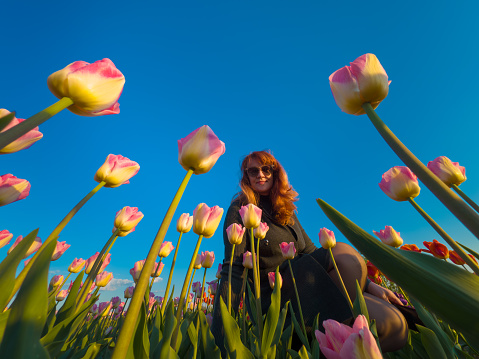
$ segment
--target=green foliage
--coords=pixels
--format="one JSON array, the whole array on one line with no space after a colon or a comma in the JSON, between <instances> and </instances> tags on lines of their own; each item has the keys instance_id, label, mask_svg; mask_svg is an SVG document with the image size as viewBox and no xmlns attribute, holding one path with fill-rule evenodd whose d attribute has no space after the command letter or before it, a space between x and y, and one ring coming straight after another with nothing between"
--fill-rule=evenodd
<instances>
[{"instance_id":1,"label":"green foliage","mask_svg":"<svg viewBox=\"0 0 479 359\"><path fill-rule=\"evenodd\" d=\"M364 315L369 323L370 320L367 308L362 291L357 280L356 281L356 298L353 304L353 313L355 318L359 315Z\"/></svg>"}]
</instances>

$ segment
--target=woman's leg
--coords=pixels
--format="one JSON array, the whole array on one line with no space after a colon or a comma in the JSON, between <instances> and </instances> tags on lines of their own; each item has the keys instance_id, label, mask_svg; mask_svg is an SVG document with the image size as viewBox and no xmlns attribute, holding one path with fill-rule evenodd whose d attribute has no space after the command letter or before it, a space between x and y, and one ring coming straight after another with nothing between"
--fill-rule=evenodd
<instances>
[{"instance_id":1,"label":"woman's leg","mask_svg":"<svg viewBox=\"0 0 479 359\"><path fill-rule=\"evenodd\" d=\"M408 335L408 327L405 319L398 309L389 303L379 298L367 293L363 293L364 296L370 319L375 319L379 339L382 351L385 352L399 350L406 344Z\"/></svg>"}]
</instances>

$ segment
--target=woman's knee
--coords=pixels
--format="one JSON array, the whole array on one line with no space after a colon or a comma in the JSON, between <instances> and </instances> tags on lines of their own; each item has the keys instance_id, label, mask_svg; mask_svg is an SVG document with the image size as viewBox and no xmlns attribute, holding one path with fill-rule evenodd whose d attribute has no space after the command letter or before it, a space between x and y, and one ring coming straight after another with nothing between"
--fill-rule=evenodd
<instances>
[{"instance_id":1,"label":"woman's knee","mask_svg":"<svg viewBox=\"0 0 479 359\"><path fill-rule=\"evenodd\" d=\"M351 246L347 244L342 242L338 242L332 250L333 255L337 265L341 269L345 267L351 267L361 272L361 276L366 276L367 270L365 262L361 255ZM330 262L330 267L334 266Z\"/></svg>"}]
</instances>

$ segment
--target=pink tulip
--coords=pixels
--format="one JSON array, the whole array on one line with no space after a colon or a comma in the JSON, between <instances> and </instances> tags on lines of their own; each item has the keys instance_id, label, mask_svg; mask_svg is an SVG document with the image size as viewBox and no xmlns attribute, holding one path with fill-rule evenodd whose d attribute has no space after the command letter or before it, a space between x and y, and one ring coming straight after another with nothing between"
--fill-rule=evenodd
<instances>
[{"instance_id":1,"label":"pink tulip","mask_svg":"<svg viewBox=\"0 0 479 359\"><path fill-rule=\"evenodd\" d=\"M58 301L58 302L62 301L66 298L68 294L68 290L66 289L64 290L62 290L57 293L56 297L56 301Z\"/></svg>"},{"instance_id":2,"label":"pink tulip","mask_svg":"<svg viewBox=\"0 0 479 359\"><path fill-rule=\"evenodd\" d=\"M101 302L99 305L98 310L98 314L103 317L107 315L108 315L109 312L111 308L111 302L107 301L109 302Z\"/></svg>"},{"instance_id":3,"label":"pink tulip","mask_svg":"<svg viewBox=\"0 0 479 359\"><path fill-rule=\"evenodd\" d=\"M26 180L17 178L11 174L7 174L0 176L0 206L4 206L13 202L21 200L25 198L29 195L31 184Z\"/></svg>"},{"instance_id":4,"label":"pink tulip","mask_svg":"<svg viewBox=\"0 0 479 359\"><path fill-rule=\"evenodd\" d=\"M214 280L214 281L208 282L206 283L210 286L209 287L210 294L215 295L217 293L218 285L218 281Z\"/></svg>"},{"instance_id":5,"label":"pink tulip","mask_svg":"<svg viewBox=\"0 0 479 359\"><path fill-rule=\"evenodd\" d=\"M195 258L195 262L193 268L196 269L200 269L202 268L201 264L202 260L201 252L200 254L199 252Z\"/></svg>"},{"instance_id":6,"label":"pink tulip","mask_svg":"<svg viewBox=\"0 0 479 359\"><path fill-rule=\"evenodd\" d=\"M420 192L420 188L417 180L417 176L407 167L403 166L394 166L382 175L382 179L379 185L385 194L394 200L399 201L405 201L409 199L418 196Z\"/></svg>"},{"instance_id":7,"label":"pink tulip","mask_svg":"<svg viewBox=\"0 0 479 359\"><path fill-rule=\"evenodd\" d=\"M60 258L71 245L67 244L66 245L66 241L61 242L57 241L56 247L52 255L52 256L51 260L54 261Z\"/></svg>"},{"instance_id":8,"label":"pink tulip","mask_svg":"<svg viewBox=\"0 0 479 359\"><path fill-rule=\"evenodd\" d=\"M67 109L74 113L83 116L96 116L112 114L116 114L120 113L118 100L122 92L125 81L123 74L116 68L112 61L106 58L95 62L91 64L83 61L77 61L50 75L47 80L48 87L55 96L60 99L64 97L70 98L74 104Z\"/></svg>"},{"instance_id":9,"label":"pink tulip","mask_svg":"<svg viewBox=\"0 0 479 359\"><path fill-rule=\"evenodd\" d=\"M93 314L98 314L98 312L99 306L96 304L92 304L94 305L90 308L90 312Z\"/></svg>"},{"instance_id":10,"label":"pink tulip","mask_svg":"<svg viewBox=\"0 0 479 359\"><path fill-rule=\"evenodd\" d=\"M168 256L175 247L172 244L172 242L167 241L162 243L158 256L161 258L164 258Z\"/></svg>"},{"instance_id":11,"label":"pink tulip","mask_svg":"<svg viewBox=\"0 0 479 359\"><path fill-rule=\"evenodd\" d=\"M378 348L375 340L369 329L367 320L363 315L359 315L356 319L352 328L346 325L339 323L334 320L327 320L322 323L325 330L325 334L316 329L315 333L316 337L322 352L327 359L348 359L361 358L376 359L383 358Z\"/></svg>"},{"instance_id":12,"label":"pink tulip","mask_svg":"<svg viewBox=\"0 0 479 359\"><path fill-rule=\"evenodd\" d=\"M113 278L113 273L104 271L96 276L96 286L99 287L104 287L108 285Z\"/></svg>"},{"instance_id":13,"label":"pink tulip","mask_svg":"<svg viewBox=\"0 0 479 359\"><path fill-rule=\"evenodd\" d=\"M178 140L178 146L179 152L178 159L181 166L186 170L193 169L195 174L201 174L209 172L218 159L225 151L225 145L213 132L209 126L205 125L190 133L186 138Z\"/></svg>"},{"instance_id":14,"label":"pink tulip","mask_svg":"<svg viewBox=\"0 0 479 359\"><path fill-rule=\"evenodd\" d=\"M268 279L271 289L274 289L275 281L275 272L269 272L268 275ZM279 273L279 288L283 287L282 286L283 280L282 282L282 277Z\"/></svg>"},{"instance_id":15,"label":"pink tulip","mask_svg":"<svg viewBox=\"0 0 479 359\"><path fill-rule=\"evenodd\" d=\"M126 288L124 292L124 297L127 298L132 298L135 287L133 286L129 286L131 287Z\"/></svg>"},{"instance_id":16,"label":"pink tulip","mask_svg":"<svg viewBox=\"0 0 479 359\"><path fill-rule=\"evenodd\" d=\"M216 274L216 278L218 279L222 279L221 278L222 265L220 262L218 265L218 269Z\"/></svg>"},{"instance_id":17,"label":"pink tulip","mask_svg":"<svg viewBox=\"0 0 479 359\"><path fill-rule=\"evenodd\" d=\"M177 222L177 231L181 233L186 233L190 231L192 227L193 223L193 216L190 216L189 213L183 213L180 217Z\"/></svg>"},{"instance_id":18,"label":"pink tulip","mask_svg":"<svg viewBox=\"0 0 479 359\"><path fill-rule=\"evenodd\" d=\"M256 206L252 204L249 204L245 206L242 206L239 212L243 222L243 224L247 229L254 228L258 227L259 226L261 222L262 210Z\"/></svg>"},{"instance_id":19,"label":"pink tulip","mask_svg":"<svg viewBox=\"0 0 479 359\"><path fill-rule=\"evenodd\" d=\"M195 209L193 213L193 232L199 235L203 235L205 238L209 238L213 236L220 222L223 213L223 209L217 206L210 208L204 203L200 203Z\"/></svg>"},{"instance_id":20,"label":"pink tulip","mask_svg":"<svg viewBox=\"0 0 479 359\"><path fill-rule=\"evenodd\" d=\"M289 260L294 258L296 253L296 249L294 245L294 242L288 242L290 243L284 242L283 242L279 245L284 259L288 259Z\"/></svg>"},{"instance_id":21,"label":"pink tulip","mask_svg":"<svg viewBox=\"0 0 479 359\"><path fill-rule=\"evenodd\" d=\"M110 301L112 303L112 307L115 309L119 307L121 303L121 301L120 297L116 296L114 297L112 297Z\"/></svg>"},{"instance_id":22,"label":"pink tulip","mask_svg":"<svg viewBox=\"0 0 479 359\"><path fill-rule=\"evenodd\" d=\"M203 268L211 268L214 262L215 258L214 252L213 252L206 251L201 253L201 259L202 259L201 263Z\"/></svg>"},{"instance_id":23,"label":"pink tulip","mask_svg":"<svg viewBox=\"0 0 479 359\"><path fill-rule=\"evenodd\" d=\"M260 239L258 240L263 240L265 237L269 229L269 227L265 222L261 222L258 227L255 228L253 232L254 237Z\"/></svg>"},{"instance_id":24,"label":"pink tulip","mask_svg":"<svg viewBox=\"0 0 479 359\"><path fill-rule=\"evenodd\" d=\"M85 261L85 274L89 274L100 252L96 252L96 253ZM108 253L105 258L98 272L98 274L102 272L110 262L111 260L111 253Z\"/></svg>"},{"instance_id":25,"label":"pink tulip","mask_svg":"<svg viewBox=\"0 0 479 359\"><path fill-rule=\"evenodd\" d=\"M105 258L102 264L98 273L100 273L108 266L111 261L111 253L108 253Z\"/></svg>"},{"instance_id":26,"label":"pink tulip","mask_svg":"<svg viewBox=\"0 0 479 359\"><path fill-rule=\"evenodd\" d=\"M28 132L6 146L0 150L0 154L7 154L17 152L24 149L27 149L33 145L36 141L40 140L44 135L39 131L39 127L37 126ZM12 121L2 130L0 132L4 132L26 120L14 117ZM4 109L0 109L0 118L10 114L10 111Z\"/></svg>"},{"instance_id":27,"label":"pink tulip","mask_svg":"<svg viewBox=\"0 0 479 359\"><path fill-rule=\"evenodd\" d=\"M352 66L346 66L336 71L329 76L330 85L333 95L338 106L346 113L356 115L361 115L365 113L362 107L363 103L370 103L374 110L383 99L387 96L390 82L384 69L374 54L366 54L359 57L350 64Z\"/></svg>"},{"instance_id":28,"label":"pink tulip","mask_svg":"<svg viewBox=\"0 0 479 359\"><path fill-rule=\"evenodd\" d=\"M450 187L453 185L459 185L467 179L465 172L465 167L460 166L458 162L453 162L448 158L444 156L440 156L428 163L427 167L448 186Z\"/></svg>"},{"instance_id":29,"label":"pink tulip","mask_svg":"<svg viewBox=\"0 0 479 359\"><path fill-rule=\"evenodd\" d=\"M240 225L236 223L232 223L226 230L228 239L231 244L241 244L246 229L244 228Z\"/></svg>"},{"instance_id":30,"label":"pink tulip","mask_svg":"<svg viewBox=\"0 0 479 359\"><path fill-rule=\"evenodd\" d=\"M151 277L155 277L155 278L160 276L164 267L164 263L155 263L152 273L151 272ZM158 266L159 264L159 268Z\"/></svg>"},{"instance_id":31,"label":"pink tulip","mask_svg":"<svg viewBox=\"0 0 479 359\"><path fill-rule=\"evenodd\" d=\"M75 258L71 264L68 268L68 271L72 273L77 273L81 271L85 265L86 260L84 260L81 258Z\"/></svg>"},{"instance_id":32,"label":"pink tulip","mask_svg":"<svg viewBox=\"0 0 479 359\"><path fill-rule=\"evenodd\" d=\"M142 212L139 212L137 207L132 207L126 206L117 212L115 217L114 224L114 230L117 229L122 232L126 232L130 233L135 230L136 225L139 223L144 216Z\"/></svg>"},{"instance_id":33,"label":"pink tulip","mask_svg":"<svg viewBox=\"0 0 479 359\"><path fill-rule=\"evenodd\" d=\"M201 294L202 288L201 282L197 281L199 282L194 282L192 285L192 290L196 295L198 298Z\"/></svg>"},{"instance_id":34,"label":"pink tulip","mask_svg":"<svg viewBox=\"0 0 479 359\"><path fill-rule=\"evenodd\" d=\"M3 230L1 231L0 232L0 248L4 247L4 246L9 244L13 236L14 235L7 230Z\"/></svg>"},{"instance_id":35,"label":"pink tulip","mask_svg":"<svg viewBox=\"0 0 479 359\"><path fill-rule=\"evenodd\" d=\"M386 244L393 247L399 247L403 244L403 240L400 236L400 233L395 231L391 226L385 226L385 229L378 232L373 230L373 233L380 238L381 241Z\"/></svg>"},{"instance_id":36,"label":"pink tulip","mask_svg":"<svg viewBox=\"0 0 479 359\"><path fill-rule=\"evenodd\" d=\"M319 235L319 239L321 246L325 249L334 248L336 245L336 241L335 237L334 232L323 227L323 228L320 229Z\"/></svg>"},{"instance_id":37,"label":"pink tulip","mask_svg":"<svg viewBox=\"0 0 479 359\"><path fill-rule=\"evenodd\" d=\"M55 276L51 278L50 282L50 286L53 288L55 288L62 284L64 280L64 279L63 275L55 275Z\"/></svg>"},{"instance_id":38,"label":"pink tulip","mask_svg":"<svg viewBox=\"0 0 479 359\"><path fill-rule=\"evenodd\" d=\"M134 266L131 270L130 268L130 273L132 276L135 283L137 282L139 278L145 262L145 260L142 260L135 262Z\"/></svg>"},{"instance_id":39,"label":"pink tulip","mask_svg":"<svg viewBox=\"0 0 479 359\"><path fill-rule=\"evenodd\" d=\"M42 243L40 238L38 237L36 237L34 241L31 245L30 247L25 254L23 258L27 258L28 257L35 252L41 247ZM13 245L11 246L7 252L7 254L10 254L15 247L23 240L23 236L19 235Z\"/></svg>"},{"instance_id":40,"label":"pink tulip","mask_svg":"<svg viewBox=\"0 0 479 359\"><path fill-rule=\"evenodd\" d=\"M118 155L109 154L106 159L104 164L98 169L94 177L94 181L100 182L104 181L106 183L105 187L114 188L119 186L123 184L128 184L130 178L137 174L140 168L137 162L132 161L125 157Z\"/></svg>"},{"instance_id":41,"label":"pink tulip","mask_svg":"<svg viewBox=\"0 0 479 359\"><path fill-rule=\"evenodd\" d=\"M249 251L245 251L247 252L243 253L243 261L242 263L244 268L252 269L253 267L252 257L252 253Z\"/></svg>"}]
</instances>

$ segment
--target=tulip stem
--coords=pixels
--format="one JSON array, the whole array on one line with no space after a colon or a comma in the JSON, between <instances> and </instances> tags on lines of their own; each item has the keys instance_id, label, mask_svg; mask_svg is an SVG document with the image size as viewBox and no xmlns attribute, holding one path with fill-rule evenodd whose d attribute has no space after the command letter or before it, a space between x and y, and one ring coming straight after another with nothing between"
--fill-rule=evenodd
<instances>
[{"instance_id":1,"label":"tulip stem","mask_svg":"<svg viewBox=\"0 0 479 359\"><path fill-rule=\"evenodd\" d=\"M464 251L436 222L415 202L413 198L410 197L408 200L412 205L421 215L434 229L456 252L471 268L479 276L479 267Z\"/></svg>"},{"instance_id":2,"label":"tulip stem","mask_svg":"<svg viewBox=\"0 0 479 359\"><path fill-rule=\"evenodd\" d=\"M256 317L258 332L258 336L259 348L261 348L263 327L260 293L259 276L259 272L257 267L255 247L254 246L254 229L250 228L251 249L253 266L253 275L255 291L256 311Z\"/></svg>"},{"instance_id":3,"label":"tulip stem","mask_svg":"<svg viewBox=\"0 0 479 359\"><path fill-rule=\"evenodd\" d=\"M184 178L169 207L152 245L145 261L144 266L134 292L123 326L121 330L111 359L125 359L134 331L145 293L148 287L149 277L153 269L158 254L169 226L180 200L193 173L194 169L189 169Z\"/></svg>"},{"instance_id":4,"label":"tulip stem","mask_svg":"<svg viewBox=\"0 0 479 359\"><path fill-rule=\"evenodd\" d=\"M162 257L160 257L160 260L157 267L156 268L154 275L152 279L149 287L149 288L150 293L155 279L157 277L158 271L160 267L162 261Z\"/></svg>"},{"instance_id":5,"label":"tulip stem","mask_svg":"<svg viewBox=\"0 0 479 359\"><path fill-rule=\"evenodd\" d=\"M17 277L15 281L14 287L7 302L9 302L17 292L25 279L28 272L31 268L33 264L40 254L46 247L50 243L54 240L56 240L59 235L64 228L73 217L92 196L106 184L106 182L102 181L73 208L64 218L57 226L47 238L39 249L28 263Z\"/></svg>"},{"instance_id":6,"label":"tulip stem","mask_svg":"<svg viewBox=\"0 0 479 359\"><path fill-rule=\"evenodd\" d=\"M235 244L233 244L231 253L230 260L228 275L228 311L231 316L231 284L232 270L233 260L234 256Z\"/></svg>"},{"instance_id":7,"label":"tulip stem","mask_svg":"<svg viewBox=\"0 0 479 359\"><path fill-rule=\"evenodd\" d=\"M343 281L336 263L333 255L331 247L327 248L329 249L330 256L333 263L335 269L338 275L338 279L339 278L342 290L345 296L348 301L348 303L352 312L354 313L353 308L353 306L349 295Z\"/></svg>"},{"instance_id":8,"label":"tulip stem","mask_svg":"<svg viewBox=\"0 0 479 359\"><path fill-rule=\"evenodd\" d=\"M175 265L179 246L180 244L183 232L180 232L179 238L177 244L173 258L173 259L167 283L166 288L161 307L161 313L163 317L164 313L171 283L172 278Z\"/></svg>"},{"instance_id":9,"label":"tulip stem","mask_svg":"<svg viewBox=\"0 0 479 359\"><path fill-rule=\"evenodd\" d=\"M391 148L398 156L411 170L448 209L479 239L479 215L470 207L456 194L435 175L404 145L384 123L375 112L370 103L365 103L362 106L371 121L380 134Z\"/></svg>"},{"instance_id":10,"label":"tulip stem","mask_svg":"<svg viewBox=\"0 0 479 359\"><path fill-rule=\"evenodd\" d=\"M25 134L41 124L56 114L74 103L69 97L64 97L52 105L15 126L0 134L0 149L2 149L6 146Z\"/></svg>"},{"instance_id":11,"label":"tulip stem","mask_svg":"<svg viewBox=\"0 0 479 359\"><path fill-rule=\"evenodd\" d=\"M472 208L477 212L479 212L479 206L469 197L455 184L453 184L452 187Z\"/></svg>"},{"instance_id":12,"label":"tulip stem","mask_svg":"<svg viewBox=\"0 0 479 359\"><path fill-rule=\"evenodd\" d=\"M245 272L244 277L243 284L242 303L243 301L242 310L242 328L243 344L246 344L246 314L245 307L246 307L245 303L246 289L248 274L248 268L245 267Z\"/></svg>"},{"instance_id":13,"label":"tulip stem","mask_svg":"<svg viewBox=\"0 0 479 359\"><path fill-rule=\"evenodd\" d=\"M203 300L203 296L205 292L205 286L206 272L207 268L205 268L203 279L201 295L200 294L200 298L197 309L197 317L196 330L198 336L199 328L199 311L202 310ZM196 352L198 347L198 345L196 348Z\"/></svg>"},{"instance_id":14,"label":"tulip stem","mask_svg":"<svg viewBox=\"0 0 479 359\"><path fill-rule=\"evenodd\" d=\"M178 307L176 315L176 324L171 340L171 346L176 352L176 343L179 329L180 325L180 319L182 312L188 284L188 277L189 279L193 268L203 237L203 235L199 235L199 237L192 257L188 269L182 289L179 300Z\"/></svg>"},{"instance_id":15,"label":"tulip stem","mask_svg":"<svg viewBox=\"0 0 479 359\"><path fill-rule=\"evenodd\" d=\"M300 315L301 323L305 339L306 337L307 339L307 334L303 316L302 309L300 301L299 293L298 292L296 283L291 264L291 260L289 258L288 261L290 271L292 278L294 288L298 305ZM310 351L310 348L306 348L309 349Z\"/></svg>"},{"instance_id":16,"label":"tulip stem","mask_svg":"<svg viewBox=\"0 0 479 359\"><path fill-rule=\"evenodd\" d=\"M188 296L186 297L187 299L187 304L189 303L189 299L191 291L191 289L193 282L195 274L197 269L195 267L194 269L190 279L187 292ZM196 293L195 291L195 296L194 301L196 298Z\"/></svg>"}]
</instances>

